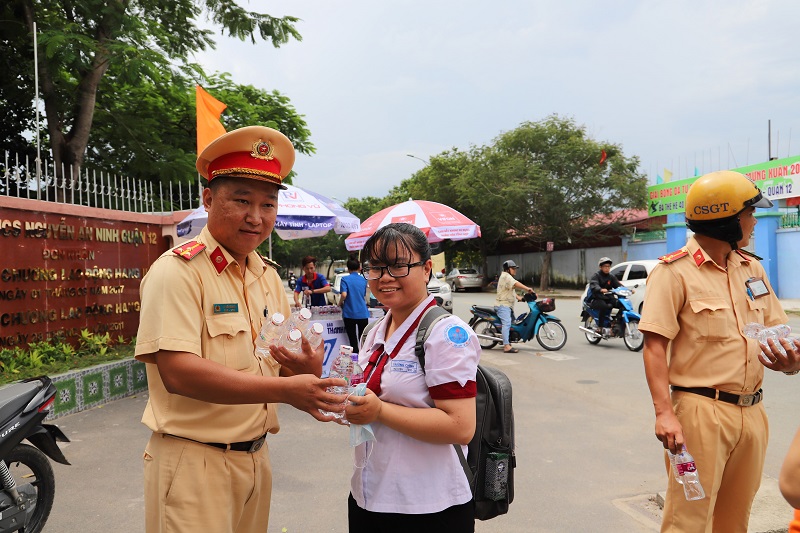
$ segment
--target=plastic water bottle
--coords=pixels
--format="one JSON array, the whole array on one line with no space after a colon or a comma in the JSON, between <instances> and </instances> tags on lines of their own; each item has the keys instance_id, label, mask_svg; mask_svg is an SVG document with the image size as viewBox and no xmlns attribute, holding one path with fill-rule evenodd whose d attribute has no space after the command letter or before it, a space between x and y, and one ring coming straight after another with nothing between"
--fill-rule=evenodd
<instances>
[{"instance_id":1,"label":"plastic water bottle","mask_svg":"<svg viewBox=\"0 0 800 533\"><path fill-rule=\"evenodd\" d=\"M743 332L744 336L750 338L757 339L760 332L765 329L765 326L759 323L752 322L745 325Z\"/></svg>"},{"instance_id":2,"label":"plastic water bottle","mask_svg":"<svg viewBox=\"0 0 800 533\"><path fill-rule=\"evenodd\" d=\"M347 386L336 386L327 388L327 392L335 394L348 394L348 388L351 380L351 376L353 368L351 356L352 352L352 347L343 344L340 348L339 356L332 362L329 377L343 379L347 382ZM343 407L335 411L328 411L320 410L323 415L332 415L339 419L344 419ZM362 373L362 381L363 379L363 371Z\"/></svg>"},{"instance_id":3,"label":"plastic water bottle","mask_svg":"<svg viewBox=\"0 0 800 533\"><path fill-rule=\"evenodd\" d=\"M363 370L360 366L358 362L358 353L351 353L352 368L350 380L349 384L351 391L357 385L364 382L365 377Z\"/></svg>"},{"instance_id":4,"label":"plastic water bottle","mask_svg":"<svg viewBox=\"0 0 800 533\"><path fill-rule=\"evenodd\" d=\"M269 319L265 321L255 341L257 353L269 353L268 347L279 343L280 338L284 333L285 318L283 314L275 312Z\"/></svg>"},{"instance_id":5,"label":"plastic water bottle","mask_svg":"<svg viewBox=\"0 0 800 533\"><path fill-rule=\"evenodd\" d=\"M281 340L281 345L286 348L289 352L297 354L301 352L301 342L302 334L299 330L295 328L290 330Z\"/></svg>"},{"instance_id":6,"label":"plastic water bottle","mask_svg":"<svg viewBox=\"0 0 800 533\"><path fill-rule=\"evenodd\" d=\"M312 350L316 350L320 345L323 341L323 332L324 330L323 325L317 322L312 324L307 333L306 337L312 349Z\"/></svg>"},{"instance_id":7,"label":"plastic water bottle","mask_svg":"<svg viewBox=\"0 0 800 533\"><path fill-rule=\"evenodd\" d=\"M678 454L673 454L668 450L666 450L673 468L673 472L677 481L683 486L685 496L688 501L697 500L705 498L705 493L700 482L695 461L684 445Z\"/></svg>"},{"instance_id":8,"label":"plastic water bottle","mask_svg":"<svg viewBox=\"0 0 800 533\"><path fill-rule=\"evenodd\" d=\"M787 355L779 339L788 338L791 333L791 327L786 324L780 324L770 327L766 327L760 324L754 323L748 323L745 327L743 332L747 337L756 339L763 344L768 345L768 339L772 338L778 349L783 355Z\"/></svg>"},{"instance_id":9,"label":"plastic water bottle","mask_svg":"<svg viewBox=\"0 0 800 533\"><path fill-rule=\"evenodd\" d=\"M311 311L307 308L303 307L296 312L292 314L292 319L290 326L294 328L299 329L302 335L307 336L309 328L311 327L311 318L312 316Z\"/></svg>"}]
</instances>

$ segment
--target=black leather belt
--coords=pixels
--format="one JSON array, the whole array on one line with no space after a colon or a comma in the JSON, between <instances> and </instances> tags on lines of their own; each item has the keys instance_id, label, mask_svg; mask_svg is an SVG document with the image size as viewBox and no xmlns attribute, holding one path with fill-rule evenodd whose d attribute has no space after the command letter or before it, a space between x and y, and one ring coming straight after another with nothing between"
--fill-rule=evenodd
<instances>
[{"instance_id":1,"label":"black leather belt","mask_svg":"<svg viewBox=\"0 0 800 533\"><path fill-rule=\"evenodd\" d=\"M251 441L240 442L228 444L222 443L204 442L169 434L165 434L168 436L201 444L225 450L237 451L241 451L249 453L253 453L256 452L262 448L265 441L266 435L264 435L258 439Z\"/></svg>"},{"instance_id":2,"label":"black leather belt","mask_svg":"<svg viewBox=\"0 0 800 533\"><path fill-rule=\"evenodd\" d=\"M763 399L763 390L759 389L756 393L739 395L711 388L695 387L683 387L673 385L671 387L673 391L678 391L687 392L718 400L736 405L745 407L755 405Z\"/></svg>"}]
</instances>

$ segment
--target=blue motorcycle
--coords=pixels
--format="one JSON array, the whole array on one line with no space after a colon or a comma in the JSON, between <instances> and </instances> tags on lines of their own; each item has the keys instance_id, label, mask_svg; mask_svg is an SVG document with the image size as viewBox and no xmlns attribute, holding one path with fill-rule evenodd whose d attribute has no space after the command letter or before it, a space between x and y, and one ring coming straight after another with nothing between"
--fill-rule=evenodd
<instances>
[{"instance_id":1,"label":"blue motorcycle","mask_svg":"<svg viewBox=\"0 0 800 533\"><path fill-rule=\"evenodd\" d=\"M584 320L583 326L579 328L583 331L589 344L597 345L600 341L615 338L622 338L627 348L632 351L639 351L643 348L644 338L638 327L641 316L634 311L629 298L632 293L631 289L623 287L616 287L609 292L614 307L611 311L610 320L610 328L600 328L599 319L599 311L591 308L589 298L583 300L583 310L580 317Z\"/></svg>"},{"instance_id":2,"label":"blue motorcycle","mask_svg":"<svg viewBox=\"0 0 800 533\"><path fill-rule=\"evenodd\" d=\"M559 318L546 313L555 310L555 299L547 298L537 302L535 294L529 293L522 297L528 306L529 312L522 314L513 321L509 335L509 341L513 343L529 341L535 336L539 344L545 349L551 351L560 350L567 342L567 333ZM501 328L502 324L495 307L473 305L470 311L473 315L469 324L475 332L483 349L490 349L502 342Z\"/></svg>"}]
</instances>

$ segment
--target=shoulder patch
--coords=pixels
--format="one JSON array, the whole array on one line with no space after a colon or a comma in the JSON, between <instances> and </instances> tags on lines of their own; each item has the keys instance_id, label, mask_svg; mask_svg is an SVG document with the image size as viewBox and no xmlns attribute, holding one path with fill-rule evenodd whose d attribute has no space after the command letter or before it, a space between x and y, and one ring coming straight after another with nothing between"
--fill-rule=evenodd
<instances>
[{"instance_id":1,"label":"shoulder patch","mask_svg":"<svg viewBox=\"0 0 800 533\"><path fill-rule=\"evenodd\" d=\"M672 252L658 258L662 263L670 263L675 261L690 254L686 248L682 248L682 249Z\"/></svg>"},{"instance_id":2,"label":"shoulder patch","mask_svg":"<svg viewBox=\"0 0 800 533\"><path fill-rule=\"evenodd\" d=\"M276 270L280 270L280 265L276 262L270 259L265 256L260 256L264 263L264 264L273 268Z\"/></svg>"},{"instance_id":3,"label":"shoulder patch","mask_svg":"<svg viewBox=\"0 0 800 533\"><path fill-rule=\"evenodd\" d=\"M759 261L763 261L763 258L749 251L741 249L738 249L734 251L743 258L748 261L752 260L749 258L753 258Z\"/></svg>"},{"instance_id":4,"label":"shoulder patch","mask_svg":"<svg viewBox=\"0 0 800 533\"><path fill-rule=\"evenodd\" d=\"M447 326L444 332L445 340L451 345L455 347L463 347L467 345L469 341L469 335L466 329L459 324L452 324Z\"/></svg>"},{"instance_id":5,"label":"shoulder patch","mask_svg":"<svg viewBox=\"0 0 800 533\"><path fill-rule=\"evenodd\" d=\"M171 250L178 256L187 261L191 260L207 247L203 244L196 241L189 241Z\"/></svg>"}]
</instances>

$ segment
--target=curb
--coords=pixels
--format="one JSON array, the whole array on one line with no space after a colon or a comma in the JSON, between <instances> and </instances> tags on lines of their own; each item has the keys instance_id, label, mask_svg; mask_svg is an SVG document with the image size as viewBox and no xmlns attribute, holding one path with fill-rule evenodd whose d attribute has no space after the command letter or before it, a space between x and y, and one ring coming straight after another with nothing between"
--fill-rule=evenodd
<instances>
[{"instance_id":1,"label":"curb","mask_svg":"<svg viewBox=\"0 0 800 533\"><path fill-rule=\"evenodd\" d=\"M145 364L132 358L98 365L53 376L51 378L58 391L53 409L48 416L46 420L53 420L71 414L90 409L109 402L147 391L147 381Z\"/></svg>"}]
</instances>

